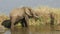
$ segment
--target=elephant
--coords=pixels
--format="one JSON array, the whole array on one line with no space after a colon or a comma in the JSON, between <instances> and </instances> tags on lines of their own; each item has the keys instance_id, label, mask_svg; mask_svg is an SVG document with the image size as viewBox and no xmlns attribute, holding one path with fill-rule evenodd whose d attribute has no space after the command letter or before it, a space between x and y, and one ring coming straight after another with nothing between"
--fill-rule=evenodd
<instances>
[{"instance_id":1,"label":"elephant","mask_svg":"<svg viewBox=\"0 0 60 34\"><path fill-rule=\"evenodd\" d=\"M11 28L11 21L9 20L5 20L0 24L3 26L7 28Z\"/></svg>"},{"instance_id":2,"label":"elephant","mask_svg":"<svg viewBox=\"0 0 60 34\"><path fill-rule=\"evenodd\" d=\"M14 25L18 23L20 20L22 25L23 24L22 26L24 27L28 27L29 25L29 18L38 18L35 14L34 10L32 8L26 7L20 7L22 8L17 8L12 10L10 13L11 26L11 30L15 29L14 28Z\"/></svg>"},{"instance_id":3,"label":"elephant","mask_svg":"<svg viewBox=\"0 0 60 34\"><path fill-rule=\"evenodd\" d=\"M10 30L11 26L11 21L9 20L5 20L0 24L6 28L9 28ZM23 26L25 25L23 24L22 24L24 21L26 25L27 25L25 21L23 19L21 23L22 25ZM17 24L16 22L14 25Z\"/></svg>"},{"instance_id":4,"label":"elephant","mask_svg":"<svg viewBox=\"0 0 60 34\"><path fill-rule=\"evenodd\" d=\"M51 20L50 22L52 23L49 24L54 25L54 20L55 20L54 16L52 12L50 12L50 16Z\"/></svg>"},{"instance_id":5,"label":"elephant","mask_svg":"<svg viewBox=\"0 0 60 34\"><path fill-rule=\"evenodd\" d=\"M11 21L9 20L5 20L0 24L6 28L10 29L11 27ZM23 24L22 24L24 21L26 25L27 25L25 21L23 19L22 22L20 21L22 25L23 26L25 25ZM14 25L17 24L16 22Z\"/></svg>"}]
</instances>

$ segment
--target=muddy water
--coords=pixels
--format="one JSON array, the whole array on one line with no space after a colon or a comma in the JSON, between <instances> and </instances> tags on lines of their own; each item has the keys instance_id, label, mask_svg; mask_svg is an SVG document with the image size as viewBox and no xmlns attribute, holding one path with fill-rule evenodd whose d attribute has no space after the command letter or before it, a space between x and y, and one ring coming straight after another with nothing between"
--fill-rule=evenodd
<instances>
[{"instance_id":1,"label":"muddy water","mask_svg":"<svg viewBox=\"0 0 60 34\"><path fill-rule=\"evenodd\" d=\"M60 34L60 26L52 26L45 25L41 26L31 26L28 28L23 27L25 28L16 28L16 26L13 32L13 34ZM12 31L8 30L3 33L4 34L11 34L11 32ZM2 34L1 32L0 34Z\"/></svg>"}]
</instances>

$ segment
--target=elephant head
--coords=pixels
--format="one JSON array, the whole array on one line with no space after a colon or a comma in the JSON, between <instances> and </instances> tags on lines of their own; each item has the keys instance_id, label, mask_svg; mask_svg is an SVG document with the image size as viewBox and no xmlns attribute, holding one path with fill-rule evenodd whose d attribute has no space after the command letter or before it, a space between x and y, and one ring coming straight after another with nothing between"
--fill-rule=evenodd
<instances>
[{"instance_id":1,"label":"elephant head","mask_svg":"<svg viewBox=\"0 0 60 34\"><path fill-rule=\"evenodd\" d=\"M26 8L27 7L22 7L26 9L25 10L26 15L30 16L28 17L39 18L38 15L35 10L32 9L28 7Z\"/></svg>"}]
</instances>

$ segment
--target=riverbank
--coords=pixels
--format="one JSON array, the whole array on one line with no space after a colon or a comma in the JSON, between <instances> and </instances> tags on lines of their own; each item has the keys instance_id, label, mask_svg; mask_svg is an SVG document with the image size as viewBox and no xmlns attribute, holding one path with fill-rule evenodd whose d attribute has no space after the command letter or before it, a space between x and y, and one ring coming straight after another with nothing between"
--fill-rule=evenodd
<instances>
[{"instance_id":1,"label":"riverbank","mask_svg":"<svg viewBox=\"0 0 60 34\"><path fill-rule=\"evenodd\" d=\"M40 7L36 8L32 8L38 12L36 13L41 12L39 13L40 17L41 18L34 20L36 19L30 18L29 21L29 25L33 26L34 24L34 26L43 25L51 24L51 18L54 22L52 22L54 25L60 25L60 8L56 8L44 7ZM0 15L0 26L2 26L1 23L5 20L11 19L8 17L9 16L2 14L4 15ZM48 12L52 12L52 15L54 19L53 20L50 16L50 13ZM20 26L22 24L18 24L15 26Z\"/></svg>"}]
</instances>

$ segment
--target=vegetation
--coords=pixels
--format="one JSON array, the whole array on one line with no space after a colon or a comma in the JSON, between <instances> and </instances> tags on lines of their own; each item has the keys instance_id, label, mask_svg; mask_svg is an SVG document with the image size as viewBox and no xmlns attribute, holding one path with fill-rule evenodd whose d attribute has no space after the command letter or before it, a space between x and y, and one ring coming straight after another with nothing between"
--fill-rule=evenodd
<instances>
[{"instance_id":1,"label":"vegetation","mask_svg":"<svg viewBox=\"0 0 60 34\"><path fill-rule=\"evenodd\" d=\"M54 23L52 22L54 25L59 25L60 23L60 8L56 8L44 7L40 7L36 8L33 8L36 10L40 12L40 18L37 20L36 20L32 18L28 21L30 22L29 25L33 25L37 26L38 25L42 25L51 24L51 20L50 13L51 13L54 19L53 18ZM0 15L0 26L1 24L4 20L10 19L7 15ZM15 26L21 25L22 24L19 24Z\"/></svg>"}]
</instances>

